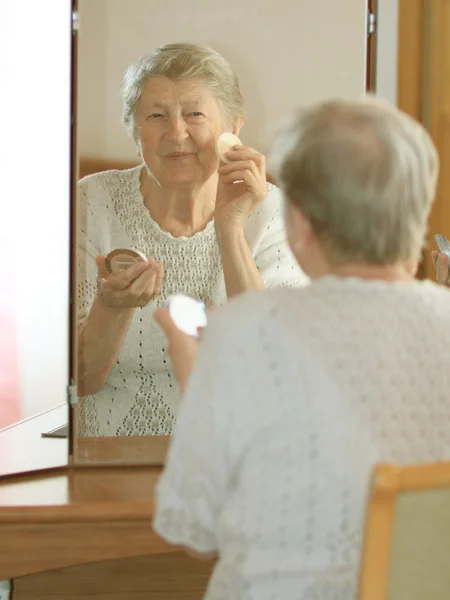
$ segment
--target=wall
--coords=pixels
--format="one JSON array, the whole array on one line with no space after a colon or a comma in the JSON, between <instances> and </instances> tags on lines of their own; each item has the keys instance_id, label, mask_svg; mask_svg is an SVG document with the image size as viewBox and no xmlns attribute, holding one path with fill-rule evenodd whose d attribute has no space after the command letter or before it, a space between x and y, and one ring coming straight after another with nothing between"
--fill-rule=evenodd
<instances>
[{"instance_id":1,"label":"wall","mask_svg":"<svg viewBox=\"0 0 450 600\"><path fill-rule=\"evenodd\" d=\"M385 99L394 104L397 104L397 82L398 60L398 0L378 0L377 49L377 95Z\"/></svg>"},{"instance_id":2,"label":"wall","mask_svg":"<svg viewBox=\"0 0 450 600\"><path fill-rule=\"evenodd\" d=\"M229 60L239 76L249 115L241 136L244 142L264 151L273 129L285 113L302 103L308 103L331 96L357 97L364 91L366 6L364 0L341 0L335 3L328 0L277 0L229 0L222 2L202 0L79 0L80 19L79 90L79 112L78 119L80 155L124 160L136 158L134 146L120 125L121 107L119 92L126 67L142 55L148 53L155 47L171 41L194 41L211 45Z\"/></svg>"},{"instance_id":3,"label":"wall","mask_svg":"<svg viewBox=\"0 0 450 600\"><path fill-rule=\"evenodd\" d=\"M90 147L96 155L99 151L103 153L106 146L106 129L105 112L107 104L107 66L106 62L108 33L106 21L106 0L81 0L79 10L78 55L78 89L79 89L77 110L79 123L77 128L78 138L77 143L79 149L84 155Z\"/></svg>"},{"instance_id":4,"label":"wall","mask_svg":"<svg viewBox=\"0 0 450 600\"><path fill-rule=\"evenodd\" d=\"M10 333L8 340L8 352L1 354L3 374L14 364L18 371L18 379L10 380L10 387L0 386L0 411L3 415L13 399L21 403L11 418L27 417L65 402L68 379L69 251L70 111L70 0L47 0L19 2L11 0L0 3L0 75L2 86L0 101L0 175L2 183L0 209L0 236L2 248L10 247L0 262L2 274L9 272L9 280L0 276L0 305Z\"/></svg>"}]
</instances>

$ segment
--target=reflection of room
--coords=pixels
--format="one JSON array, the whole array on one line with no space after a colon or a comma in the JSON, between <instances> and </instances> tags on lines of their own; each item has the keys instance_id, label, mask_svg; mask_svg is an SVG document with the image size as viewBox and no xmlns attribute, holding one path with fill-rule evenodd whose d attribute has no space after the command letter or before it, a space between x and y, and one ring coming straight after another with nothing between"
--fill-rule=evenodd
<instances>
[{"instance_id":1,"label":"reflection of room","mask_svg":"<svg viewBox=\"0 0 450 600\"><path fill-rule=\"evenodd\" d=\"M77 294L77 320L84 322L80 336L77 419L79 437L92 437L170 435L177 415L179 394L160 334L151 319L151 310L165 304L170 294L183 293L219 308L234 294L261 285L268 287L301 286L307 279L293 263L280 217L282 213L278 190L266 186L266 173L262 174L261 208L245 216L245 243L250 261L242 259L239 265L250 265L245 278L235 278L235 268L222 269L233 252L216 243L216 236L208 234L213 217L208 213L216 202L218 161L210 146L198 146L195 134L174 144L173 137L156 138L148 116L137 124L153 140L146 155L143 137L138 141L128 138L121 123L122 102L119 93L126 68L140 56L167 42L185 39L214 46L238 73L248 116L243 128L236 131L244 143L266 152L270 132L280 124L282 114L292 110L296 102L307 103L333 95L351 98L363 94L365 82L365 7L348 2L345 41L332 30L331 21L323 21L319 6L305 13L298 7L297 21L276 20L278 6L256 4L243 16L238 2L232 2L220 10L200 1L189 7L190 17L174 3L154 11L149 3L136 2L126 6L118 2L95 5L81 2L78 72L78 153L82 169L93 159L102 171L137 164L137 145L147 169L99 174L80 183L79 201L79 290ZM163 273L157 294L137 304L129 297L119 306L106 278L99 277L104 295L98 293L98 258L120 247L137 249L143 255L153 259ZM203 178L209 187L196 187L190 201L204 217L188 224L161 215L170 201L186 210L185 189L176 183L179 172L165 160L153 157L183 148L214 166ZM170 78L148 77L139 105L164 106ZM103 309L106 302L131 319L119 327ZM283 54L297 57L294 67L275 50L284 38ZM178 95L187 94L192 82L176 81ZM150 49L146 23L151 21L154 32ZM334 59L341 67L339 77L329 57L335 48ZM187 61L191 51L186 47L177 53ZM215 117L207 111L211 123L220 123L220 109ZM109 347L100 348L101 341L111 333ZM186 177L198 177L190 166L186 168ZM214 212L214 230L221 226L220 218ZM160 122L171 122L172 107ZM111 41L120 38L129 41L119 47ZM203 93L197 77L195 98ZM214 144L224 125L216 125ZM232 87L231 78L221 82L223 88ZM194 58L199 66L212 58ZM343 18L342 7L337 10L333 18ZM132 287L124 283L123 294ZM104 361L89 357L107 356Z\"/></svg>"},{"instance_id":2,"label":"reflection of room","mask_svg":"<svg viewBox=\"0 0 450 600\"><path fill-rule=\"evenodd\" d=\"M79 0L80 22L78 74L78 150L80 160L80 175L107 167L138 164L135 147L121 125L121 100L119 94L125 69L141 56L168 42L191 41L211 45L227 58L238 74L249 117L242 133L243 142L264 152L274 128L278 126L281 116L293 109L299 102L307 104L330 95L356 97L363 91L365 60L360 50L364 45L364 27L365 13L363 3L350 0L336 4L323 0L309 7L305 15L302 3L249 2L242 12L242 3L237 0L218 5L199 0L193 3L166 2L155 10L154 3L141 0L130 2L99 0L95 2ZM336 21L344 24L338 33L335 27Z\"/></svg>"}]
</instances>

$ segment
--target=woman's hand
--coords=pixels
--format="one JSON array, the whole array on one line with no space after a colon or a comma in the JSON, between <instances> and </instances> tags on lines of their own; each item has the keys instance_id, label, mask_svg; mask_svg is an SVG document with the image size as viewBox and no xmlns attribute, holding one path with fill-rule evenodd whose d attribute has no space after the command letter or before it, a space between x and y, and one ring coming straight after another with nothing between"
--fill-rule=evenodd
<instances>
[{"instance_id":1,"label":"woman's hand","mask_svg":"<svg viewBox=\"0 0 450 600\"><path fill-rule=\"evenodd\" d=\"M219 176L215 211L214 216L216 229L226 228L243 228L249 216L257 205L267 196L265 157L250 147L238 145L225 154L231 162L227 164L222 164L218 170Z\"/></svg>"},{"instance_id":2,"label":"woman's hand","mask_svg":"<svg viewBox=\"0 0 450 600\"><path fill-rule=\"evenodd\" d=\"M157 309L154 313L153 317L159 325L166 336L168 341L168 352L172 361L175 376L183 394L197 359L199 347L197 340L178 329L168 311L164 309Z\"/></svg>"},{"instance_id":3,"label":"woman's hand","mask_svg":"<svg viewBox=\"0 0 450 600\"><path fill-rule=\"evenodd\" d=\"M440 284L450 286L449 275L450 275L449 266L449 259L447 255L436 251L432 251L432 258L436 274L436 281Z\"/></svg>"},{"instance_id":4,"label":"woman's hand","mask_svg":"<svg viewBox=\"0 0 450 600\"><path fill-rule=\"evenodd\" d=\"M161 293L162 286L164 275L164 268L162 264L150 259L146 262L140 262L131 266L124 271L116 274L112 274L108 273L105 263L105 256L97 256L96 261L98 269L99 297L106 307L118 309L128 309L138 307L144 307L157 296Z\"/></svg>"}]
</instances>

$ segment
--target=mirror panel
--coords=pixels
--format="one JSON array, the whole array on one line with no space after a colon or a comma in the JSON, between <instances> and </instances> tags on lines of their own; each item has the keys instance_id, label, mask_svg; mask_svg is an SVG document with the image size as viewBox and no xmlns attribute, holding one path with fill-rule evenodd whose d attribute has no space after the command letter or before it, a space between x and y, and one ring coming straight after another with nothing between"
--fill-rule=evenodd
<instances>
[{"instance_id":1,"label":"mirror panel","mask_svg":"<svg viewBox=\"0 0 450 600\"><path fill-rule=\"evenodd\" d=\"M67 391L69 383L69 305L71 134L70 126L71 104L71 1L65 0L57 3L47 0L37 3L28 3L26 9L14 0L2 2L0 24L1 84L0 112L2 116L0 143L0 168L2 183L0 218L0 378L0 475L67 464L67 439L41 438L42 433L68 423ZM52 14L52 19L43 19L42 14Z\"/></svg>"},{"instance_id":2,"label":"mirror panel","mask_svg":"<svg viewBox=\"0 0 450 600\"><path fill-rule=\"evenodd\" d=\"M168 186L148 167L105 176L98 173L113 169L129 169L142 164L135 141L121 124L122 102L120 93L126 69L141 57L168 43L189 42L212 47L228 61L238 77L247 115L239 137L243 143L265 154L273 134L285 116L298 106L333 97L358 98L365 90L366 46L366 3L356 0L338 2L302 0L293 4L290 0L248 0L243 11L241 0L219 4L201 0L187 1L173 0L79 0L77 141L80 179L91 174L79 186L77 231L81 252L78 274L78 310L80 325L87 339L79 337L85 352L83 364L91 364L87 357L93 346L87 333L96 329L98 335L114 345L117 341L110 318L105 326L103 309L96 313L93 308L106 276L100 274L94 258L116 248L133 246L147 256L161 262L165 268L162 293L144 307L136 307L119 345L119 353L108 372L83 390L80 384L76 411L78 462L122 461L131 462L151 459L149 447L171 433L179 400L177 388L161 333L152 322L153 307L164 306L168 294L182 292L220 306L227 298L223 274L209 286L191 283L209 278L209 269L220 269L220 255L214 268L206 257L196 272L191 274L188 260L174 273L175 244L184 253L191 242L173 242L189 236L173 233L169 244L167 232L155 216L152 196L163 192L152 187L156 180L164 191ZM144 235L141 223L156 220L157 226ZM154 98L160 91L144 87L144 98ZM111 200L118 187L123 186L119 199ZM140 144L145 125L140 121ZM141 148L145 158L145 144Z\"/></svg>"}]
</instances>

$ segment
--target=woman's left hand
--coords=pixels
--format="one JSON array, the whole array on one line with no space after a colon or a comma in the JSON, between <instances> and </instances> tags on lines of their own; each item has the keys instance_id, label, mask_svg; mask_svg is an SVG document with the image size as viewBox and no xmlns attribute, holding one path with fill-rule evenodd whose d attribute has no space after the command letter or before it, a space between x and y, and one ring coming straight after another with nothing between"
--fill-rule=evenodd
<instances>
[{"instance_id":1,"label":"woman's left hand","mask_svg":"<svg viewBox=\"0 0 450 600\"><path fill-rule=\"evenodd\" d=\"M157 309L154 313L153 317L159 325L168 340L168 352L171 358L175 377L180 385L181 392L183 393L185 389L193 369L197 360L199 344L195 338L184 333L177 327L168 311L164 309Z\"/></svg>"},{"instance_id":2,"label":"woman's left hand","mask_svg":"<svg viewBox=\"0 0 450 600\"><path fill-rule=\"evenodd\" d=\"M219 177L214 217L216 227L232 228L237 227L242 228L257 204L261 202L267 196L266 171L265 156L246 146L238 145L225 154L230 163L221 165L218 171Z\"/></svg>"},{"instance_id":3,"label":"woman's left hand","mask_svg":"<svg viewBox=\"0 0 450 600\"><path fill-rule=\"evenodd\" d=\"M447 255L436 251L432 251L432 259L436 274L436 280L438 284L449 286L450 288L450 276L449 259Z\"/></svg>"}]
</instances>

